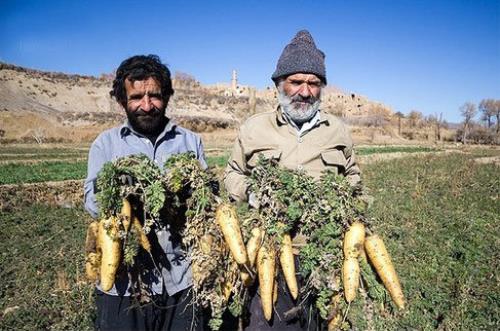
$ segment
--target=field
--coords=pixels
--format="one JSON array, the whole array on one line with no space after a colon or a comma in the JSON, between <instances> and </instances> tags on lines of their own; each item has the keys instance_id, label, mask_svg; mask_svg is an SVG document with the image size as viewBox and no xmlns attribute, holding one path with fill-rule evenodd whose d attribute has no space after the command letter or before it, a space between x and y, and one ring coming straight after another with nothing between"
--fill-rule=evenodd
<instances>
[{"instance_id":1,"label":"field","mask_svg":"<svg viewBox=\"0 0 500 331\"><path fill-rule=\"evenodd\" d=\"M408 308L402 312L395 312L387 306L383 314L362 314L353 306L350 315L359 330L495 330L499 328L500 294L499 262L500 242L500 167L492 163L475 162L479 158L499 156L500 151L492 149L462 150L450 153L427 147L359 147L356 152L360 157L365 183L374 199L370 214L375 220L375 228L385 239L401 279L408 302ZM81 207L81 196L72 192L71 198L63 204L47 196L53 194L42 184L33 184L38 188L32 193L30 185L20 186L16 184L77 179L76 188L85 176L85 148L48 148L43 150L20 147L0 147L2 161L0 168L0 198L12 201L1 201L4 206L0 211L0 330L92 330L93 313L93 285L87 283L83 276L83 242L89 218ZM208 162L220 172L227 159L227 152L208 153ZM369 163L370 155L399 154L399 158L388 158ZM2 195L2 187L17 190L17 195Z\"/></svg>"}]
</instances>

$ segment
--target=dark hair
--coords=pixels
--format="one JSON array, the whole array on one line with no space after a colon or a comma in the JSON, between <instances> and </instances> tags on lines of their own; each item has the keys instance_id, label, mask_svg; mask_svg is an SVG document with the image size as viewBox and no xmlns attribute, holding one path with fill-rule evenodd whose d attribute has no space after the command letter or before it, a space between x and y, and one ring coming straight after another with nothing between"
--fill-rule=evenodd
<instances>
[{"instance_id":1,"label":"dark hair","mask_svg":"<svg viewBox=\"0 0 500 331\"><path fill-rule=\"evenodd\" d=\"M110 92L110 95L116 99L118 103L126 107L127 102L127 98L125 86L125 80L128 79L132 82L138 80L144 80L150 77L155 78L160 84L162 97L165 102L173 95L174 91L172 87L171 74L167 66L163 64L157 55L136 55L124 60L117 69L115 78L113 82L113 88Z\"/></svg>"}]
</instances>

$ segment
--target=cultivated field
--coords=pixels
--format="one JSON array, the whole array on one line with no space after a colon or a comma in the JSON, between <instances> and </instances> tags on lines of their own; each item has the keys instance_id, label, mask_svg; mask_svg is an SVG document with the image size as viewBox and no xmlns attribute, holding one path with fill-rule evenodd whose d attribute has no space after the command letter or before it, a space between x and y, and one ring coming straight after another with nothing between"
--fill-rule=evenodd
<instances>
[{"instance_id":1,"label":"cultivated field","mask_svg":"<svg viewBox=\"0 0 500 331\"><path fill-rule=\"evenodd\" d=\"M449 151L442 148L406 146L375 147L368 146L357 148L365 183L375 200L369 212L375 220L375 228L386 240L408 300L408 308L402 312L397 312L391 307L373 307L369 312L353 305L349 312L358 330L495 330L500 327L500 279L499 275L500 241L500 168L497 163L500 157L499 149L476 148ZM87 146L0 146L0 330L93 330L93 285L85 281L83 273L84 257L83 246L86 227L90 219L82 208L82 181L86 173ZM220 175L229 153L226 149L215 148L207 151L209 163Z\"/></svg>"}]
</instances>

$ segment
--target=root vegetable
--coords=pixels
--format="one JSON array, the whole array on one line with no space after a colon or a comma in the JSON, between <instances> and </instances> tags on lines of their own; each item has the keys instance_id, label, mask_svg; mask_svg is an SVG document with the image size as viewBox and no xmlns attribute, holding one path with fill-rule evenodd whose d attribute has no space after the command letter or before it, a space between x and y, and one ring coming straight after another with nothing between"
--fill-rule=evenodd
<instances>
[{"instance_id":1,"label":"root vegetable","mask_svg":"<svg viewBox=\"0 0 500 331\"><path fill-rule=\"evenodd\" d=\"M225 240L230 250L232 255L238 264L244 264L248 261L246 249L244 245L240 229L238 222L239 222L234 209L231 205L227 204L221 204L216 211L216 220L220 227L223 234Z\"/></svg>"},{"instance_id":2,"label":"root vegetable","mask_svg":"<svg viewBox=\"0 0 500 331\"><path fill-rule=\"evenodd\" d=\"M251 230L251 236L247 243L246 248L248 259L247 268L252 270L255 265L257 254L258 251L262 242L263 235L263 231L256 227ZM254 278L245 268L241 268L240 276L243 283L247 288L253 284Z\"/></svg>"},{"instance_id":3,"label":"root vegetable","mask_svg":"<svg viewBox=\"0 0 500 331\"><path fill-rule=\"evenodd\" d=\"M101 251L100 285L104 291L109 291L113 286L117 269L119 265L121 256L121 242L118 236L118 225L117 218L112 216L108 219L102 220L99 222L98 241L98 245Z\"/></svg>"},{"instance_id":4,"label":"root vegetable","mask_svg":"<svg viewBox=\"0 0 500 331\"><path fill-rule=\"evenodd\" d=\"M132 219L132 208L130 202L125 197L123 200L122 198L122 203L121 216L123 216L123 224L125 232L129 232L130 226Z\"/></svg>"},{"instance_id":5,"label":"root vegetable","mask_svg":"<svg viewBox=\"0 0 500 331\"><path fill-rule=\"evenodd\" d=\"M147 251L149 253L151 253L151 245L149 240L147 236L144 232L143 228L139 220L135 215L133 218L132 225L133 225L138 237L139 243L143 249Z\"/></svg>"},{"instance_id":6,"label":"root vegetable","mask_svg":"<svg viewBox=\"0 0 500 331\"><path fill-rule=\"evenodd\" d=\"M247 253L248 257L248 262L249 267L253 267L255 264L256 259L258 250L259 249L262 242L263 235L263 231L259 228L256 227L251 230L251 236L247 243L246 248Z\"/></svg>"},{"instance_id":7,"label":"root vegetable","mask_svg":"<svg viewBox=\"0 0 500 331\"><path fill-rule=\"evenodd\" d=\"M294 300L298 298L298 288L296 276L295 271L295 264L294 257L292 249L292 242L291 238L289 234L284 234L282 243L281 247L280 258L280 262L283 272L286 283L291 294Z\"/></svg>"},{"instance_id":8,"label":"root vegetable","mask_svg":"<svg viewBox=\"0 0 500 331\"><path fill-rule=\"evenodd\" d=\"M342 315L340 310L338 306L340 302L341 297L339 293L333 297L332 302L331 318L329 322L328 323L328 331L332 331L339 330L339 329L341 322Z\"/></svg>"},{"instance_id":9,"label":"root vegetable","mask_svg":"<svg viewBox=\"0 0 500 331\"><path fill-rule=\"evenodd\" d=\"M344 291L345 298L348 303L352 302L355 299L359 285L360 273L360 269L358 260L354 256L346 259L345 258L342 268Z\"/></svg>"},{"instance_id":10,"label":"root vegetable","mask_svg":"<svg viewBox=\"0 0 500 331\"><path fill-rule=\"evenodd\" d=\"M265 318L269 321L272 317L273 307L273 294L275 278L275 253L272 247L267 247L263 246L258 250L257 261L257 266L259 281L260 294L262 307L264 314Z\"/></svg>"},{"instance_id":11,"label":"root vegetable","mask_svg":"<svg viewBox=\"0 0 500 331\"><path fill-rule=\"evenodd\" d=\"M94 221L88 226L85 244L85 248L86 258L85 268L86 278L90 281L96 281L98 276L98 271L100 262L100 258L97 253L98 230L99 226L98 221Z\"/></svg>"},{"instance_id":12,"label":"root vegetable","mask_svg":"<svg viewBox=\"0 0 500 331\"><path fill-rule=\"evenodd\" d=\"M212 235L207 233L208 234L204 234L200 239L200 245L201 251L205 254L209 255L211 251L211 247L214 239Z\"/></svg>"},{"instance_id":13,"label":"root vegetable","mask_svg":"<svg viewBox=\"0 0 500 331\"><path fill-rule=\"evenodd\" d=\"M90 254L89 252L86 258L85 269L86 278L90 281L93 282L97 281L99 269L101 261L100 262L101 259L99 254L95 252L91 252Z\"/></svg>"},{"instance_id":14,"label":"root vegetable","mask_svg":"<svg viewBox=\"0 0 500 331\"><path fill-rule=\"evenodd\" d=\"M365 249L370 261L374 267L393 300L399 309L404 309L405 305L405 301L401 286L397 275L389 254L382 239L377 235L371 235L365 239Z\"/></svg>"},{"instance_id":15,"label":"root vegetable","mask_svg":"<svg viewBox=\"0 0 500 331\"><path fill-rule=\"evenodd\" d=\"M88 227L86 236L85 247L85 251L87 255L90 253L96 253L97 249L97 241L98 231L99 225L97 221L93 221Z\"/></svg>"},{"instance_id":16,"label":"root vegetable","mask_svg":"<svg viewBox=\"0 0 500 331\"><path fill-rule=\"evenodd\" d=\"M365 226L360 222L353 223L345 234L344 241L343 249L345 258L355 257L356 259L360 254L360 252L364 250L365 230Z\"/></svg>"}]
</instances>

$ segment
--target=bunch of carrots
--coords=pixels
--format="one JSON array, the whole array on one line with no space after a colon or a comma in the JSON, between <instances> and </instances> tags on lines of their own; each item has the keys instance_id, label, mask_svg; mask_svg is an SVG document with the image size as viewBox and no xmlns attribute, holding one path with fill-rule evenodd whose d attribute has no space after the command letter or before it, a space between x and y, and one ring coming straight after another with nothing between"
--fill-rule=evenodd
<instances>
[{"instance_id":1,"label":"bunch of carrots","mask_svg":"<svg viewBox=\"0 0 500 331\"><path fill-rule=\"evenodd\" d=\"M87 278L92 281L99 279L101 287L105 291L109 291L114 285L116 273L119 267L123 257L123 242L129 238L128 234L133 231L141 248L151 254L151 244L137 216L133 214L133 209L128 199L123 199L121 213L118 215L92 222L88 227L86 239L86 263L85 270ZM124 239L119 235L120 231L125 234Z\"/></svg>"}]
</instances>

